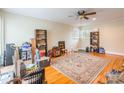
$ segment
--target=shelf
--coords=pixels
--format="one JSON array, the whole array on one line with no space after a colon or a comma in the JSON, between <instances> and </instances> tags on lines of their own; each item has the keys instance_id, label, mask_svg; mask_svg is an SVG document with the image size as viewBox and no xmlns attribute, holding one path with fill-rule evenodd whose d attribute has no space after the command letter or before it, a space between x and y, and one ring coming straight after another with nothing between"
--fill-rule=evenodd
<instances>
[{"instance_id":1,"label":"shelf","mask_svg":"<svg viewBox=\"0 0 124 93\"><path fill-rule=\"evenodd\" d=\"M92 50L96 52L99 52L97 51L99 47L99 32L91 32L90 35L90 48L91 46L90 50Z\"/></svg>"},{"instance_id":2,"label":"shelf","mask_svg":"<svg viewBox=\"0 0 124 93\"><path fill-rule=\"evenodd\" d=\"M45 56L47 56L47 34L46 30L42 30L38 29L37 31L36 29L36 45L37 45L39 50L45 50L46 51Z\"/></svg>"},{"instance_id":3,"label":"shelf","mask_svg":"<svg viewBox=\"0 0 124 93\"><path fill-rule=\"evenodd\" d=\"M47 39L40 38L36 38L36 40L45 40Z\"/></svg>"},{"instance_id":4,"label":"shelf","mask_svg":"<svg viewBox=\"0 0 124 93\"><path fill-rule=\"evenodd\" d=\"M45 35L45 33L35 33L38 35Z\"/></svg>"}]
</instances>

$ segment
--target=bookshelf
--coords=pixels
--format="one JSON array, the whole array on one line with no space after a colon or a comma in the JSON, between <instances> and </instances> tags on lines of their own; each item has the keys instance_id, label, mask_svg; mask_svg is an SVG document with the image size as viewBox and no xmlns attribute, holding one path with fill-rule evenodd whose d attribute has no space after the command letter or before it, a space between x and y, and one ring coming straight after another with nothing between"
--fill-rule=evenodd
<instances>
[{"instance_id":1,"label":"bookshelf","mask_svg":"<svg viewBox=\"0 0 124 93\"><path fill-rule=\"evenodd\" d=\"M90 32L90 51L93 52L98 52L99 46L99 32L98 31L96 32Z\"/></svg>"},{"instance_id":2,"label":"bookshelf","mask_svg":"<svg viewBox=\"0 0 124 93\"><path fill-rule=\"evenodd\" d=\"M62 55L63 54L65 53L65 41L59 41L58 44L59 47Z\"/></svg>"},{"instance_id":3,"label":"bookshelf","mask_svg":"<svg viewBox=\"0 0 124 93\"><path fill-rule=\"evenodd\" d=\"M39 50L44 52L46 57L47 55L47 31L46 30L36 29L35 32L36 37L35 35L36 39L35 37L36 41L36 45Z\"/></svg>"}]
</instances>

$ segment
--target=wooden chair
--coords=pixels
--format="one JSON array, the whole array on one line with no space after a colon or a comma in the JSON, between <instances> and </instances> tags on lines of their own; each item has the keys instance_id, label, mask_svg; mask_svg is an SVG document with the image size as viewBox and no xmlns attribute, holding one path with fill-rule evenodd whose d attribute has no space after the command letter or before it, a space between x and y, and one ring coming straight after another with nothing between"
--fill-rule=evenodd
<instances>
[{"instance_id":1,"label":"wooden chair","mask_svg":"<svg viewBox=\"0 0 124 93\"><path fill-rule=\"evenodd\" d=\"M53 47L52 50L52 55L53 57L57 57L61 55L61 52L59 47Z\"/></svg>"}]
</instances>

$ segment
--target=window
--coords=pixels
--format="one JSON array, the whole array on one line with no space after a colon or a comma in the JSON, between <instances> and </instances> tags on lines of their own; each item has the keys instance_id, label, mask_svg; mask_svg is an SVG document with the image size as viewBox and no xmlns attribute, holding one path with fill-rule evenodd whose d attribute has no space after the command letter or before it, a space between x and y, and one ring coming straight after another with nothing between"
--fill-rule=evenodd
<instances>
[{"instance_id":1,"label":"window","mask_svg":"<svg viewBox=\"0 0 124 93\"><path fill-rule=\"evenodd\" d=\"M73 31L73 36L72 34L73 39L80 39L78 38L85 39L89 39L90 37L90 30L83 30L79 28L75 28Z\"/></svg>"},{"instance_id":2,"label":"window","mask_svg":"<svg viewBox=\"0 0 124 93\"><path fill-rule=\"evenodd\" d=\"M81 30L80 33L80 38L85 39L89 39L90 37L90 31L88 30Z\"/></svg>"},{"instance_id":3,"label":"window","mask_svg":"<svg viewBox=\"0 0 124 93\"><path fill-rule=\"evenodd\" d=\"M2 16L0 16L0 66L3 65L3 61L4 51L4 22L3 24L4 21Z\"/></svg>"},{"instance_id":4,"label":"window","mask_svg":"<svg viewBox=\"0 0 124 93\"><path fill-rule=\"evenodd\" d=\"M80 30L77 28L76 27L73 31L72 38L75 39L79 39L80 37Z\"/></svg>"}]
</instances>

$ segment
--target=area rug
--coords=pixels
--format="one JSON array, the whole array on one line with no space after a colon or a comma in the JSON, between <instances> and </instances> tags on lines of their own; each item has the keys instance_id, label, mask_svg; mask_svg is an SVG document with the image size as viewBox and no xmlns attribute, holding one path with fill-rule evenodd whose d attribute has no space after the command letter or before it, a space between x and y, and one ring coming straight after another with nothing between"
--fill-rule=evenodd
<instances>
[{"instance_id":1,"label":"area rug","mask_svg":"<svg viewBox=\"0 0 124 93\"><path fill-rule=\"evenodd\" d=\"M68 54L57 58L52 59L51 65L56 69L58 70L65 75L76 82L80 84L88 84L93 82L94 80L98 75L110 61L111 60L101 58L99 57L93 56L87 53L70 53L72 54Z\"/></svg>"}]
</instances>

